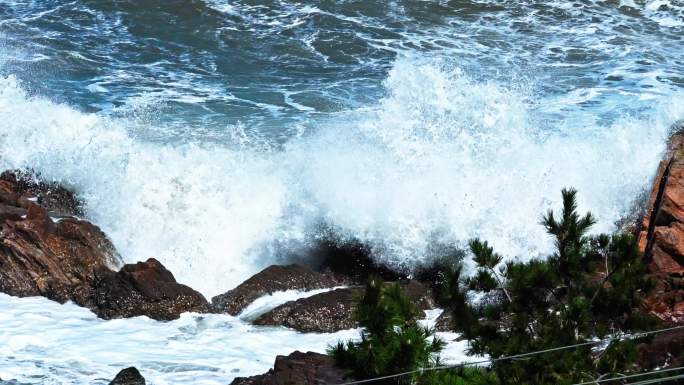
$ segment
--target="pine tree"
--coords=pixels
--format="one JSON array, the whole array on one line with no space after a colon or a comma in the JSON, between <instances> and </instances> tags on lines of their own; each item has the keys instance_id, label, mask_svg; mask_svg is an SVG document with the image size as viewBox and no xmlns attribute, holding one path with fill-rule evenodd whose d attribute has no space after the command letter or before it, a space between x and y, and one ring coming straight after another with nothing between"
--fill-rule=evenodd
<instances>
[{"instance_id":1,"label":"pine tree","mask_svg":"<svg viewBox=\"0 0 684 385\"><path fill-rule=\"evenodd\" d=\"M558 218L551 210L542 219L541 223L555 240L555 252L546 259L534 259L527 262L511 261L502 263L503 258L486 243L476 239L468 243L478 270L471 276L466 278L462 269L451 269L443 287L453 314L455 328L470 342L470 353L497 358L561 346L574 345L610 335L629 333L651 327L655 321L638 310L644 297L654 286L642 261L634 237L625 234L589 236L588 232L597 220L589 213L581 217L577 212L576 190L563 190L563 209ZM494 363L493 368L501 384L568 384L595 379L602 374L623 372L634 368L636 353L634 340L614 340L606 347L584 346L572 349L547 353L527 359L509 360ZM477 304L467 300L469 290L478 292L482 298Z\"/></svg>"},{"instance_id":2,"label":"pine tree","mask_svg":"<svg viewBox=\"0 0 684 385\"><path fill-rule=\"evenodd\" d=\"M410 371L433 366L436 362L436 355L444 346L444 342L434 336L434 331L419 325L416 320L419 315L419 311L403 292L398 284L387 284L378 278L370 278L366 286L365 295L357 305L355 316L363 330L360 341L341 342L328 349L338 366L347 370L351 376L357 379L366 379ZM404 384L414 383L420 376L417 374L396 379L374 382L378 384Z\"/></svg>"}]
</instances>

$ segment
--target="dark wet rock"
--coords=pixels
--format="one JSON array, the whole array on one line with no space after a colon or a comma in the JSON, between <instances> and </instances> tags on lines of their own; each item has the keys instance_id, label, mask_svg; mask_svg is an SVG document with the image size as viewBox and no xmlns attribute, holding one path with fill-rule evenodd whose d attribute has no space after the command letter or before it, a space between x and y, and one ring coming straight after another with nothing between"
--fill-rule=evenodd
<instances>
[{"instance_id":1,"label":"dark wet rock","mask_svg":"<svg viewBox=\"0 0 684 385\"><path fill-rule=\"evenodd\" d=\"M22 208L8 205L0 203L0 223L4 223L7 219L8 220L18 221L27 215L27 210Z\"/></svg>"},{"instance_id":2,"label":"dark wet rock","mask_svg":"<svg viewBox=\"0 0 684 385\"><path fill-rule=\"evenodd\" d=\"M348 277L354 284L365 284L370 276L376 276L381 278L386 281L397 281L407 279L408 275L382 263L377 262L372 256L372 252L370 247L358 241L349 241L341 242L334 240L323 240L317 244L316 248L310 252L312 260L315 261L314 269L320 271L328 271Z\"/></svg>"},{"instance_id":3,"label":"dark wet rock","mask_svg":"<svg viewBox=\"0 0 684 385\"><path fill-rule=\"evenodd\" d=\"M278 291L295 290L311 290L327 288L344 285L346 281L342 278L334 274L326 274L315 272L302 266L294 264L285 266L271 266L261 271L230 291L212 298L213 307L215 312L237 315L251 303L258 298Z\"/></svg>"},{"instance_id":4,"label":"dark wet rock","mask_svg":"<svg viewBox=\"0 0 684 385\"><path fill-rule=\"evenodd\" d=\"M234 379L230 385L310 385L337 384L345 382L349 380L344 378L344 372L334 366L334 362L332 358L326 355L310 352L304 353L296 351L288 356L277 356L275 362L274 368L264 374L250 377L242 377Z\"/></svg>"},{"instance_id":5,"label":"dark wet rock","mask_svg":"<svg viewBox=\"0 0 684 385\"><path fill-rule=\"evenodd\" d=\"M353 314L356 301L363 296L364 291L363 287L337 289L283 304L257 318L253 323L257 325L284 326L303 332L315 332L328 333L340 330L355 328L358 324L354 321Z\"/></svg>"},{"instance_id":6,"label":"dark wet rock","mask_svg":"<svg viewBox=\"0 0 684 385\"><path fill-rule=\"evenodd\" d=\"M116 376L108 385L145 385L146 381L139 371L134 367L130 367L120 371Z\"/></svg>"},{"instance_id":7,"label":"dark wet rock","mask_svg":"<svg viewBox=\"0 0 684 385\"><path fill-rule=\"evenodd\" d=\"M180 314L184 312L207 312L210 306L206 300L201 294L187 286L177 283L173 275L158 261L154 259L149 259L145 262L125 265L119 272L114 272L108 269L104 269L98 272L95 282L95 306L93 310L104 319L140 316L144 315L157 320L171 320L179 318Z\"/></svg>"},{"instance_id":8,"label":"dark wet rock","mask_svg":"<svg viewBox=\"0 0 684 385\"><path fill-rule=\"evenodd\" d=\"M27 208L30 203L36 203L55 215L64 216L83 216L83 205L72 191L55 182L47 182L40 179L40 176L32 173L19 171L6 171L0 174L0 203Z\"/></svg>"},{"instance_id":9,"label":"dark wet rock","mask_svg":"<svg viewBox=\"0 0 684 385\"><path fill-rule=\"evenodd\" d=\"M176 283L173 275L156 260L125 266L118 272L114 271L122 265L121 259L112 243L100 229L91 223L72 216L55 216L54 212L78 212L78 202L72 193L59 186L30 179L23 174L5 173L0 176L0 292L19 297L40 296L63 303L69 301L88 308L103 318L126 317L143 315L162 320L178 318L179 314L186 311L208 311L209 305L200 294L186 286ZM28 194L33 194L34 198L21 200Z\"/></svg>"},{"instance_id":10,"label":"dark wet rock","mask_svg":"<svg viewBox=\"0 0 684 385\"><path fill-rule=\"evenodd\" d=\"M410 281L400 283L400 284L407 295L420 310L427 310L438 308L431 289L426 284L413 280L408 280Z\"/></svg>"},{"instance_id":11,"label":"dark wet rock","mask_svg":"<svg viewBox=\"0 0 684 385\"><path fill-rule=\"evenodd\" d=\"M267 326L285 326L303 332L314 332L327 333L354 328L358 326L354 319L354 308L356 303L364 294L364 287L358 287L342 288L314 295L310 297L288 302L273 309L261 315L253 323L257 325ZM419 309L424 310L435 308L435 304L428 287L416 281L410 281L400 283L407 295Z\"/></svg>"},{"instance_id":12,"label":"dark wet rock","mask_svg":"<svg viewBox=\"0 0 684 385\"><path fill-rule=\"evenodd\" d=\"M684 364L684 330L680 329L676 329L654 335L649 341L641 343L637 346L638 358L638 362L641 367L647 369L652 369L658 367L662 367L665 362L668 367L678 367Z\"/></svg>"},{"instance_id":13,"label":"dark wet rock","mask_svg":"<svg viewBox=\"0 0 684 385\"><path fill-rule=\"evenodd\" d=\"M92 307L93 289L91 284L95 277L95 271L119 264L120 259L113 245L101 230L88 222L72 218L62 220L55 223L49 216L46 209L32 202L22 218L19 208L9 209L4 206L0 209L4 220L0 225L0 291L12 295L21 297L32 296L43 296L62 303L71 300L82 306Z\"/></svg>"}]
</instances>

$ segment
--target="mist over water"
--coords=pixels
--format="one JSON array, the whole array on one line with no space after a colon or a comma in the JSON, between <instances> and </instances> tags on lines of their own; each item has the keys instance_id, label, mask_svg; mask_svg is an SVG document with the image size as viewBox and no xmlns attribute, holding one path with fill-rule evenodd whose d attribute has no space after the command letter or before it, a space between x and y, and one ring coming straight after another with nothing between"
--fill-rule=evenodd
<instances>
[{"instance_id":1,"label":"mist over water","mask_svg":"<svg viewBox=\"0 0 684 385\"><path fill-rule=\"evenodd\" d=\"M446 3L442 2L353 3L225 2L217 0L180 2L11 2L0 5L1 66L0 95L0 159L4 168L30 168L73 187L85 203L88 217L105 229L128 262L156 256L181 280L210 296L225 291L268 264L283 261L283 255L310 246L323 224L345 238L357 238L373 246L377 258L404 267L426 259L433 243L459 243L476 236L492 241L499 251L511 257L532 258L550 247L537 220L543 211L558 204L561 187L573 186L580 191L580 208L593 211L601 220L596 229L610 232L648 185L661 155L670 126L684 115L681 70L682 7L669 2L532 2L520 7L501 2Z\"/></svg>"}]
</instances>

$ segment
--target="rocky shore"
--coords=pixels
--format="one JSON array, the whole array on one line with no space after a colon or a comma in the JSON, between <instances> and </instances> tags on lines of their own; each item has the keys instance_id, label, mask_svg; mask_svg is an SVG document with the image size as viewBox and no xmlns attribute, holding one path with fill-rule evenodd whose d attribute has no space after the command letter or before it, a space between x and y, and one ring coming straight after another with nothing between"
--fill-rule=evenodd
<instances>
[{"instance_id":1,"label":"rocky shore","mask_svg":"<svg viewBox=\"0 0 684 385\"><path fill-rule=\"evenodd\" d=\"M154 259L141 263L122 266L122 261L114 246L104 233L95 225L78 217L80 205L72 193L63 187L39 181L35 177L17 172L4 172L0 178L0 283L0 292L19 297L40 296L62 303L70 301L91 310L104 319L145 315L153 319L166 320L178 318L181 313L189 311L209 311L209 305L202 295L188 287L177 283L172 274Z\"/></svg>"},{"instance_id":2,"label":"rocky shore","mask_svg":"<svg viewBox=\"0 0 684 385\"><path fill-rule=\"evenodd\" d=\"M199 292L177 282L171 272L155 259L124 265L111 240L95 225L83 219L82 205L69 189L24 172L8 171L0 175L0 292L19 297L40 296L62 303L70 301L89 309L103 319L145 316L158 320L174 320L183 312L220 313L238 316L254 301L266 295L289 290L307 291L325 290L317 294L281 304L247 320L259 326L282 326L306 333L326 333L358 327L353 317L355 301L364 294L364 288L359 285L370 272L377 273L400 283L411 299L422 310L437 308L429 285L405 277L384 267L375 265L362 245L337 247L327 243L322 250L324 264L316 271L302 265L270 266L230 290L207 301ZM636 230L642 251L658 281L658 291L647 302L647 310L670 324L684 324L684 134L673 134L665 160L661 162L650 196ZM330 358L322 354L294 352L288 356L277 356L273 369L266 374L233 380L233 384L314 384L343 382L343 373L334 367ZM666 340L659 338L642 349L645 355L657 355L658 349L670 351L669 341L684 341L684 335L677 334ZM145 380L135 368L127 368L111 384L144 384ZM449 330L449 318L445 315L438 320L437 327L441 330Z\"/></svg>"},{"instance_id":3,"label":"rocky shore","mask_svg":"<svg viewBox=\"0 0 684 385\"><path fill-rule=\"evenodd\" d=\"M645 212L640 223L638 235L640 248L649 264L651 272L658 277L658 291L648 302L649 310L665 321L680 324L684 323L684 133L678 132L671 137L666 155L660 164L656 174Z\"/></svg>"}]
</instances>

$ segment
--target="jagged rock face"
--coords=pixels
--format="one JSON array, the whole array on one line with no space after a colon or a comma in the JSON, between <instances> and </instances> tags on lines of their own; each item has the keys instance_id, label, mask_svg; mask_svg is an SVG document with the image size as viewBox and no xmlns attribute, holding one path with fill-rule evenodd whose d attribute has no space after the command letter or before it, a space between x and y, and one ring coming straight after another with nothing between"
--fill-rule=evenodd
<instances>
[{"instance_id":1,"label":"jagged rock face","mask_svg":"<svg viewBox=\"0 0 684 385\"><path fill-rule=\"evenodd\" d=\"M288 356L277 356L275 362L274 368L264 374L251 377L241 378L237 378L231 382L231 385L305 385L337 384L346 382L343 371L335 367L333 359L330 357L322 354L310 352L304 353L296 351Z\"/></svg>"},{"instance_id":2,"label":"jagged rock face","mask_svg":"<svg viewBox=\"0 0 684 385\"><path fill-rule=\"evenodd\" d=\"M73 218L63 219L54 224L46 209L34 203L30 203L23 218L18 208L9 209L4 206L0 211L4 220L0 226L0 291L15 296L43 296L62 303L71 300L82 306L92 307L93 287L89 284L94 281L96 269L106 269L121 262L114 247L101 230L88 222Z\"/></svg>"},{"instance_id":3,"label":"jagged rock face","mask_svg":"<svg viewBox=\"0 0 684 385\"><path fill-rule=\"evenodd\" d=\"M83 216L83 208L81 203L76 197L74 193L66 188L56 183L50 183L39 180L36 176L30 173L19 171L5 171L0 176L0 202L13 206L17 206L27 208L30 201L38 204L56 216Z\"/></svg>"},{"instance_id":4,"label":"jagged rock face","mask_svg":"<svg viewBox=\"0 0 684 385\"><path fill-rule=\"evenodd\" d=\"M301 332L308 332L329 333L357 327L357 323L354 319L354 311L355 305L363 296L365 291L364 287L350 287L324 292L310 297L288 302L275 308L259 317L253 323L257 325L268 326L280 325L291 328ZM400 283L407 295L419 309L424 310L432 309L436 307L429 288L416 281Z\"/></svg>"},{"instance_id":5,"label":"jagged rock face","mask_svg":"<svg viewBox=\"0 0 684 385\"><path fill-rule=\"evenodd\" d=\"M247 280L234 289L212 298L213 307L215 312L237 315L251 303L258 298L278 291L295 290L311 290L327 288L344 285L346 280L333 274L326 274L315 272L299 265L277 266L273 265L263 270Z\"/></svg>"},{"instance_id":6,"label":"jagged rock face","mask_svg":"<svg viewBox=\"0 0 684 385\"><path fill-rule=\"evenodd\" d=\"M639 245L649 264L650 269L659 279L657 293L649 299L646 304L649 310L664 320L680 323L684 322L684 284L683 280L684 274L684 134L680 131L671 137L666 157L659 166L652 191L648 202L647 211L642 220L639 236Z\"/></svg>"},{"instance_id":7,"label":"jagged rock face","mask_svg":"<svg viewBox=\"0 0 684 385\"><path fill-rule=\"evenodd\" d=\"M396 281L408 279L406 272L399 271L383 263L379 262L373 258L371 248L357 240L351 240L341 243L332 239L322 240L314 249L310 250L313 261L318 261L318 265L313 268L318 271L329 271L349 278L351 282L361 285L365 284L369 277L374 276L379 277L386 281Z\"/></svg>"},{"instance_id":8,"label":"jagged rock face","mask_svg":"<svg viewBox=\"0 0 684 385\"><path fill-rule=\"evenodd\" d=\"M139 371L134 367L130 367L120 371L116 376L108 385L145 385L146 381Z\"/></svg>"},{"instance_id":9,"label":"jagged rock face","mask_svg":"<svg viewBox=\"0 0 684 385\"><path fill-rule=\"evenodd\" d=\"M192 311L204 312L209 310L209 305L202 295L186 286L176 283L174 276L156 260L125 266L118 272L114 270L123 264L113 244L99 228L91 223L68 215L78 213L80 205L72 193L58 185L34 181L25 176L19 177L13 172L0 175L0 292L19 297L40 296L63 303L70 300L79 305L90 309L102 318L127 317L145 315L155 319L166 320L178 318L181 312Z\"/></svg>"},{"instance_id":10,"label":"jagged rock face","mask_svg":"<svg viewBox=\"0 0 684 385\"><path fill-rule=\"evenodd\" d=\"M201 294L187 286L177 283L171 272L155 259L149 259L145 262L125 265L120 271L115 273L108 269L99 270L95 282L95 301L93 311L103 318L107 319L125 317L131 317L145 315L156 320L168 320L177 319L182 312L208 312L210 305Z\"/></svg>"}]
</instances>

